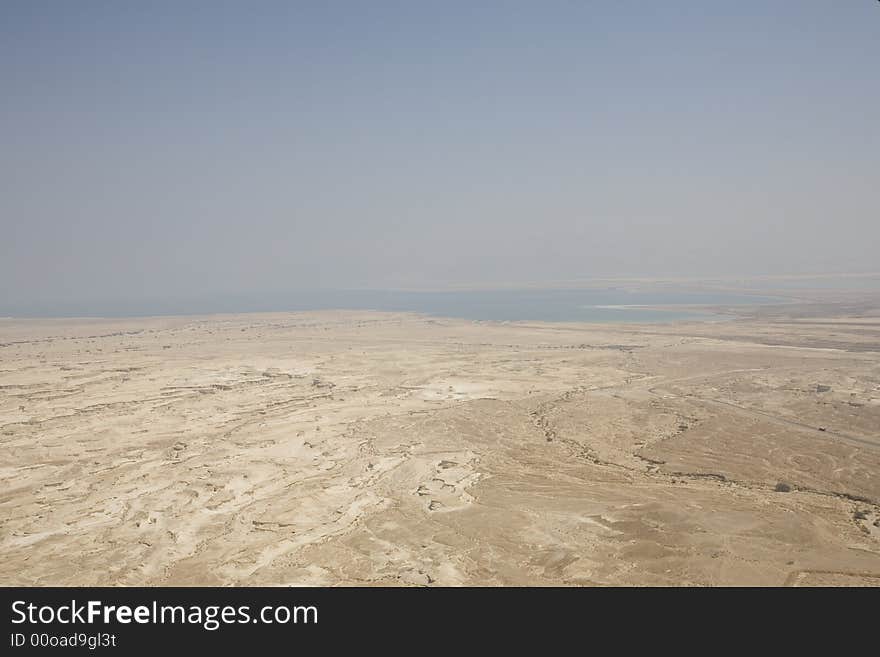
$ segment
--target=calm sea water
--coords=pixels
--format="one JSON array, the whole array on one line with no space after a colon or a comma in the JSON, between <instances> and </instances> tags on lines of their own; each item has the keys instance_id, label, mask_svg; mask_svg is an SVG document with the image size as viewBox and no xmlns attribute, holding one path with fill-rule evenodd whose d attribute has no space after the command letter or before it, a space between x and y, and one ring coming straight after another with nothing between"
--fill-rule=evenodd
<instances>
[{"instance_id":1,"label":"calm sea water","mask_svg":"<svg viewBox=\"0 0 880 657\"><path fill-rule=\"evenodd\" d=\"M712 319L712 314L682 308L656 309L608 307L613 306L631 306L724 305L778 303L778 298L717 292L656 291L632 292L621 288L574 290L487 290L428 292L393 291L302 291L269 299L229 298L186 300L119 301L88 304L56 304L49 308L0 308L0 314L14 316L101 316L105 317L317 310L341 309L415 312L434 316L497 321L642 322L672 321L686 319Z\"/></svg>"}]
</instances>

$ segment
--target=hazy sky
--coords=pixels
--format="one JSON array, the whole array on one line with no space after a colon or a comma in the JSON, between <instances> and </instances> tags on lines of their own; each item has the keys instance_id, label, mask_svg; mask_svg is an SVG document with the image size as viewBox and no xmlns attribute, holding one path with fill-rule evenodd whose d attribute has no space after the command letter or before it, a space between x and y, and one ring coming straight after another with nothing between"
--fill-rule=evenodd
<instances>
[{"instance_id":1,"label":"hazy sky","mask_svg":"<svg viewBox=\"0 0 880 657\"><path fill-rule=\"evenodd\" d=\"M265 294L300 288L412 287L464 283L539 282L597 276L754 274L877 270L880 260L880 4L876 0L515 2L83 2L3 0L0 14L0 306L100 299Z\"/></svg>"}]
</instances>

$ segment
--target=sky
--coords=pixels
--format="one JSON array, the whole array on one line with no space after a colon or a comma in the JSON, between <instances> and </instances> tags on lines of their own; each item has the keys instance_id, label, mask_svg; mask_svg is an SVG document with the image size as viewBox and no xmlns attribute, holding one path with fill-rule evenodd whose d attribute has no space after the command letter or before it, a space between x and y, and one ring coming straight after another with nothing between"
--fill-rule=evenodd
<instances>
[{"instance_id":1,"label":"sky","mask_svg":"<svg viewBox=\"0 0 880 657\"><path fill-rule=\"evenodd\" d=\"M876 271L880 262L880 5L876 0L516 2L191 2L3 0L0 11L0 314L11 308L50 309L97 302L283 295L293 290L516 285L606 277L750 275Z\"/></svg>"}]
</instances>

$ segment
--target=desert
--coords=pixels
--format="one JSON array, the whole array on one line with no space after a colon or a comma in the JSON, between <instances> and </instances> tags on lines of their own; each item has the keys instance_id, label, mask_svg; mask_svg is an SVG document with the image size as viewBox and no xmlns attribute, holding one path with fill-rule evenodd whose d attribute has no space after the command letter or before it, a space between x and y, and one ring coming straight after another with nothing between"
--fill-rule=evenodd
<instances>
[{"instance_id":1,"label":"desert","mask_svg":"<svg viewBox=\"0 0 880 657\"><path fill-rule=\"evenodd\" d=\"M1 319L0 325L0 585L150 585L550 586L645 585L878 586L880 570L880 311L861 297L830 303L817 296L811 304L757 309L720 321L641 323L491 322L393 312L337 311L111 319Z\"/></svg>"}]
</instances>

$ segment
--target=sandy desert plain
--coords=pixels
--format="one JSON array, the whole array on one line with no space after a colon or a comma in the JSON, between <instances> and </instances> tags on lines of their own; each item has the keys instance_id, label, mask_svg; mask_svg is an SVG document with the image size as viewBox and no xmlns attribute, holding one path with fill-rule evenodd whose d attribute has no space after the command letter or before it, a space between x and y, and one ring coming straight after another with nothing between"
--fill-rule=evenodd
<instances>
[{"instance_id":1,"label":"sandy desert plain","mask_svg":"<svg viewBox=\"0 0 880 657\"><path fill-rule=\"evenodd\" d=\"M496 323L392 313L335 311L136 319L4 319L0 329L0 585L880 585L880 302L875 295L826 304L819 296L811 303L754 309L727 321L638 324Z\"/></svg>"}]
</instances>

